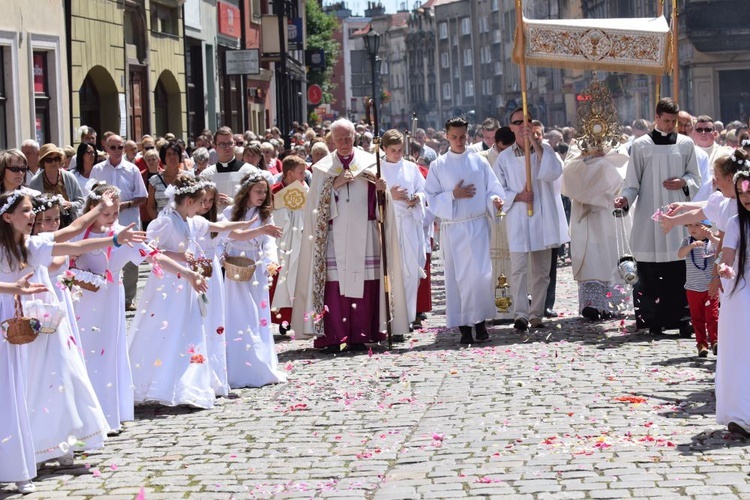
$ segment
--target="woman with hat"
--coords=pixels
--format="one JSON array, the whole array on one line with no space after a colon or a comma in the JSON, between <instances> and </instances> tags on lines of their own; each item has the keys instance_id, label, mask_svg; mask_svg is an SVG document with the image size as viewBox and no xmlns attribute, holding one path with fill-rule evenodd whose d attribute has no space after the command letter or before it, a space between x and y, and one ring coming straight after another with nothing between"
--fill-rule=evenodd
<instances>
[{"instance_id":1,"label":"woman with hat","mask_svg":"<svg viewBox=\"0 0 750 500\"><path fill-rule=\"evenodd\" d=\"M65 156L62 150L53 144L49 143L42 146L39 153L39 161L40 169L30 182L30 187L46 194L62 196L64 200L61 204L61 228L70 224L78 215L84 205L84 198L80 187L74 175L62 169Z\"/></svg>"}]
</instances>

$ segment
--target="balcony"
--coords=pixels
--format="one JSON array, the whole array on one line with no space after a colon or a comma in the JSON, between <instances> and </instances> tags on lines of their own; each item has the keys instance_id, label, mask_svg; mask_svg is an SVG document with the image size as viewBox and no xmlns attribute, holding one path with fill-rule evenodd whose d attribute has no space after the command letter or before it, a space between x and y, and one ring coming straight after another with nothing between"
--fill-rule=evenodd
<instances>
[{"instance_id":1,"label":"balcony","mask_svg":"<svg viewBox=\"0 0 750 500\"><path fill-rule=\"evenodd\" d=\"M686 34L697 50L707 53L750 50L750 6L750 2L745 1L739 2L735 0L686 0L685 12L686 24Z\"/></svg>"}]
</instances>

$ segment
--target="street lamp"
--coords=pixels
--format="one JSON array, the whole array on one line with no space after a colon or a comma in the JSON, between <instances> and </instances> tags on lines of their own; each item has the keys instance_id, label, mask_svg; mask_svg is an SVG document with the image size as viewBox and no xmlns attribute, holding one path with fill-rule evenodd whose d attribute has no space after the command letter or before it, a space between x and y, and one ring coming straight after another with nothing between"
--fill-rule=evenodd
<instances>
[{"instance_id":1,"label":"street lamp","mask_svg":"<svg viewBox=\"0 0 750 500\"><path fill-rule=\"evenodd\" d=\"M379 73L379 64L380 60L378 56L381 35L374 29L373 29L371 25L369 31L363 35L363 39L366 51L370 59L371 67L371 75L373 107L377 109L379 98L378 100L377 88ZM380 126L376 122L375 127Z\"/></svg>"}]
</instances>

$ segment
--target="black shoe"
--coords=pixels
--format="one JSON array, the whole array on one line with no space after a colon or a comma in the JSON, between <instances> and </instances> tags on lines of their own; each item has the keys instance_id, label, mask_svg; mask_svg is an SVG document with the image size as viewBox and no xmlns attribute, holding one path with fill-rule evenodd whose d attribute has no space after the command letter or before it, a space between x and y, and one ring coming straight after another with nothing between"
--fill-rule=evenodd
<instances>
[{"instance_id":1,"label":"black shoe","mask_svg":"<svg viewBox=\"0 0 750 500\"><path fill-rule=\"evenodd\" d=\"M368 350L368 346L362 343L357 343L359 344L352 344L348 345L348 350L354 352L359 352L366 351ZM393 336L394 338L397 336Z\"/></svg>"},{"instance_id":2,"label":"black shoe","mask_svg":"<svg viewBox=\"0 0 750 500\"><path fill-rule=\"evenodd\" d=\"M649 334L652 335L658 335L662 334L662 327L650 327L649 330Z\"/></svg>"},{"instance_id":3,"label":"black shoe","mask_svg":"<svg viewBox=\"0 0 750 500\"><path fill-rule=\"evenodd\" d=\"M416 320L412 322L411 327L414 330L418 330L423 328L422 322L418 317Z\"/></svg>"},{"instance_id":4,"label":"black shoe","mask_svg":"<svg viewBox=\"0 0 750 500\"><path fill-rule=\"evenodd\" d=\"M486 323L483 321L475 325L476 333L476 338L477 342L483 342L489 340L489 334L486 327Z\"/></svg>"},{"instance_id":5,"label":"black shoe","mask_svg":"<svg viewBox=\"0 0 750 500\"><path fill-rule=\"evenodd\" d=\"M600 315L601 319L604 320L609 320L613 318L614 316L612 313L608 312L601 312Z\"/></svg>"},{"instance_id":6,"label":"black shoe","mask_svg":"<svg viewBox=\"0 0 750 500\"><path fill-rule=\"evenodd\" d=\"M427 319L427 317L426 313L422 312L418 313L417 314L417 319L421 321Z\"/></svg>"},{"instance_id":7,"label":"black shoe","mask_svg":"<svg viewBox=\"0 0 750 500\"><path fill-rule=\"evenodd\" d=\"M601 318L600 314L598 310L592 307L584 307L580 315L589 320L594 321L599 321Z\"/></svg>"},{"instance_id":8,"label":"black shoe","mask_svg":"<svg viewBox=\"0 0 750 500\"><path fill-rule=\"evenodd\" d=\"M474 342L472 331L472 326L459 326L459 331L460 329L461 335L460 344L464 345L473 344Z\"/></svg>"},{"instance_id":9,"label":"black shoe","mask_svg":"<svg viewBox=\"0 0 750 500\"><path fill-rule=\"evenodd\" d=\"M718 342L715 342L712 347L712 351L715 356L718 354Z\"/></svg>"},{"instance_id":10,"label":"black shoe","mask_svg":"<svg viewBox=\"0 0 750 500\"><path fill-rule=\"evenodd\" d=\"M694 330L691 324L689 323L684 323L680 325L679 330L679 336L682 338L691 338L692 334L693 334Z\"/></svg>"},{"instance_id":11,"label":"black shoe","mask_svg":"<svg viewBox=\"0 0 750 500\"><path fill-rule=\"evenodd\" d=\"M740 425L734 422L730 422L727 426L728 431L731 433L740 435L744 437L750 437L750 432Z\"/></svg>"},{"instance_id":12,"label":"black shoe","mask_svg":"<svg viewBox=\"0 0 750 500\"><path fill-rule=\"evenodd\" d=\"M521 332L524 332L528 330L528 322L526 319L520 318L515 320L514 325L514 329Z\"/></svg>"},{"instance_id":13,"label":"black shoe","mask_svg":"<svg viewBox=\"0 0 750 500\"><path fill-rule=\"evenodd\" d=\"M400 343L405 342L406 339L404 335L402 334L393 334L391 337L391 341L394 343Z\"/></svg>"},{"instance_id":14,"label":"black shoe","mask_svg":"<svg viewBox=\"0 0 750 500\"><path fill-rule=\"evenodd\" d=\"M282 325L279 325L279 334L283 336L285 336L288 334L289 328Z\"/></svg>"},{"instance_id":15,"label":"black shoe","mask_svg":"<svg viewBox=\"0 0 750 500\"><path fill-rule=\"evenodd\" d=\"M557 312L553 311L551 308L547 308L544 312L544 317L549 318L555 318L559 316Z\"/></svg>"}]
</instances>

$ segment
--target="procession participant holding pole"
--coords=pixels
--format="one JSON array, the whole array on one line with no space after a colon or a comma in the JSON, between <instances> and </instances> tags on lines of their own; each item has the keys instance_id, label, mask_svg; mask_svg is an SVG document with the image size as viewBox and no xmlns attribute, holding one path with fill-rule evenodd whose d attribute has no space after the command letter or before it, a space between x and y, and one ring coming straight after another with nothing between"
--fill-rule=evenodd
<instances>
[{"instance_id":1,"label":"procession participant holding pole","mask_svg":"<svg viewBox=\"0 0 750 500\"><path fill-rule=\"evenodd\" d=\"M367 349L363 344L386 339L382 332L386 329L386 305L382 299L385 287L377 222L376 189L387 190L385 180L376 181L375 156L354 147L355 126L347 119L339 119L331 125L332 140L336 149L313 166L313 178L305 208L304 226L292 315L292 326L297 335L315 335L315 346L335 353L348 346L354 350ZM392 272L393 302L393 333L402 335L408 331L408 320L400 275ZM387 211L388 255L391 269L400 269L398 242L392 211Z\"/></svg>"},{"instance_id":2,"label":"procession participant holding pole","mask_svg":"<svg viewBox=\"0 0 750 500\"><path fill-rule=\"evenodd\" d=\"M430 209L441 221L442 247L445 265L446 311L446 327L459 327L461 334L460 344L470 344L474 342L472 327L476 329L478 343L490 339L484 321L495 318L495 310L490 253L490 219L496 216L503 206L504 191L486 160L476 153L467 151L466 144L468 124L463 118L453 118L446 122L446 135L450 143L450 150L432 163L425 184L425 191Z\"/></svg>"},{"instance_id":3,"label":"procession participant holding pole","mask_svg":"<svg viewBox=\"0 0 750 500\"><path fill-rule=\"evenodd\" d=\"M530 324L533 328L542 328L546 292L550 280L549 273L552 248L559 248L562 240L560 209L554 183L562 174L562 162L549 145L544 144L532 135L529 123L532 117L528 114L525 121L522 107L511 113L511 128L516 138L515 144L498 155L494 169L499 175L499 181L506 193L506 220L511 260L511 295L513 303L514 327L520 331L525 331ZM530 307L527 297L527 276L531 265L532 302ZM530 154L525 153L523 146L528 140L534 149ZM530 164L531 176L527 174L526 164Z\"/></svg>"}]
</instances>

